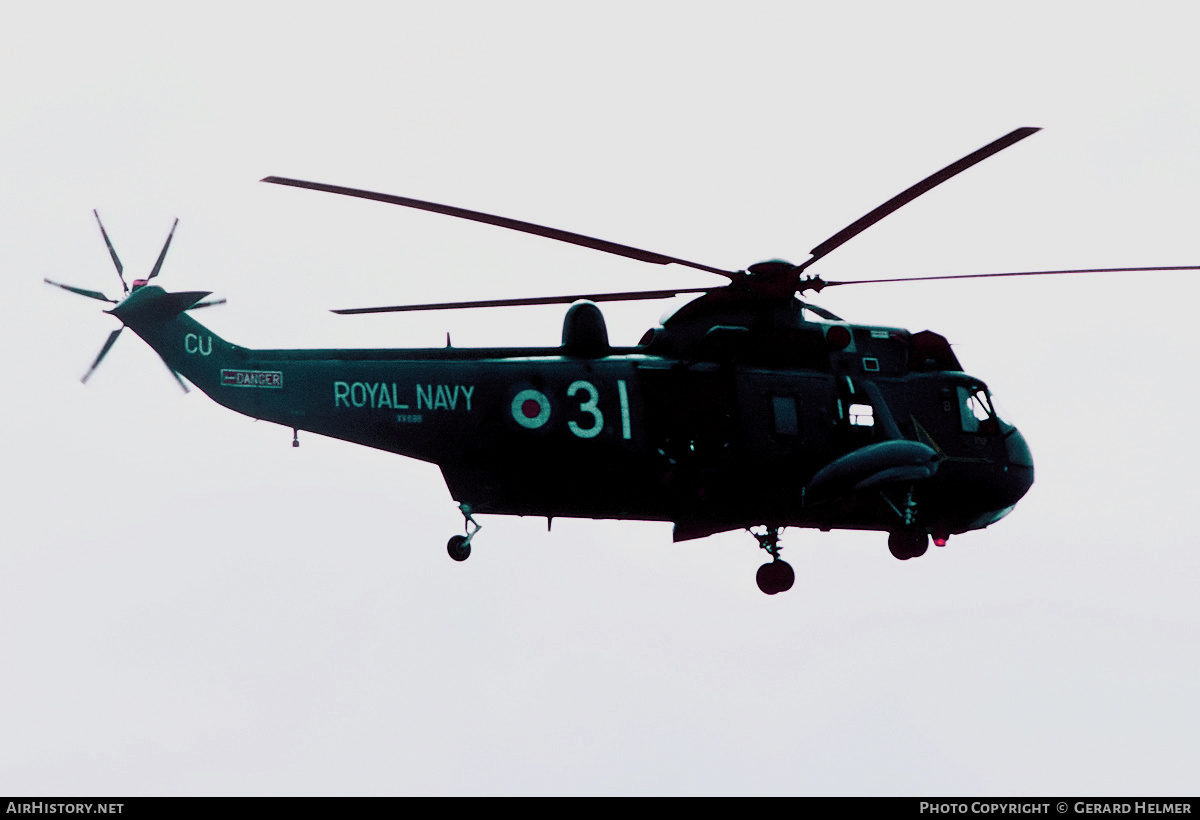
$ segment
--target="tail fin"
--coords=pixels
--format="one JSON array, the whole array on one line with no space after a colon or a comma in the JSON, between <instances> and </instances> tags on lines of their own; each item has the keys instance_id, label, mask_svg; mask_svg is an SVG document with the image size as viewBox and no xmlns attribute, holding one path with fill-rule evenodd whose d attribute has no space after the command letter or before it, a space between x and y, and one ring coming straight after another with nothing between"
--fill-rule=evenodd
<instances>
[{"instance_id":1,"label":"tail fin","mask_svg":"<svg viewBox=\"0 0 1200 820\"><path fill-rule=\"evenodd\" d=\"M206 291L167 292L157 286L146 285L136 289L116 307L108 311L151 346L177 378L181 375L208 394L220 383L222 367L229 367L241 349L221 338L189 315L189 310L221 303L225 300L202 301L211 293Z\"/></svg>"}]
</instances>

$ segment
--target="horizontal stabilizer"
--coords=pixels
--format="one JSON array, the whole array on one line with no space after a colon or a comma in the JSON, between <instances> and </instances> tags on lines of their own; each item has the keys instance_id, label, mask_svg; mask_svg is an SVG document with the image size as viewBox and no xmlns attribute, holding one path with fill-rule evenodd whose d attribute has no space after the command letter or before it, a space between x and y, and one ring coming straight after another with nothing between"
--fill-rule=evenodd
<instances>
[{"instance_id":1,"label":"horizontal stabilizer","mask_svg":"<svg viewBox=\"0 0 1200 820\"><path fill-rule=\"evenodd\" d=\"M107 312L124 321L131 318L168 320L193 307L207 296L211 295L211 291L190 291L171 293L163 291L155 287L146 287L136 291L116 307Z\"/></svg>"}]
</instances>

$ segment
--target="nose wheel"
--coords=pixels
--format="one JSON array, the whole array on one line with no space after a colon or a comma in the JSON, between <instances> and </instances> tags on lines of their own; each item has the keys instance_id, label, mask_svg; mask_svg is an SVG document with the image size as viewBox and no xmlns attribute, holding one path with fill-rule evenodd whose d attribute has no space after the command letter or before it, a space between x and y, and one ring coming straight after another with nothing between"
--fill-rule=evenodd
<instances>
[{"instance_id":1,"label":"nose wheel","mask_svg":"<svg viewBox=\"0 0 1200 820\"><path fill-rule=\"evenodd\" d=\"M751 532L759 542L759 546L772 557L772 561L761 566L756 573L756 581L761 591L769 596L789 590L794 585L795 575L793 568L779 557L779 527L767 526L764 533Z\"/></svg>"},{"instance_id":2,"label":"nose wheel","mask_svg":"<svg viewBox=\"0 0 1200 820\"><path fill-rule=\"evenodd\" d=\"M452 559L459 562L465 561L471 555L471 540L482 527L472 518L470 505L461 502L459 507L464 517L465 535L454 535L447 541L447 552Z\"/></svg>"},{"instance_id":3,"label":"nose wheel","mask_svg":"<svg viewBox=\"0 0 1200 820\"><path fill-rule=\"evenodd\" d=\"M928 548L929 536L924 531L916 530L901 530L890 533L888 541L889 549L894 557L900 560L906 560L924 555Z\"/></svg>"},{"instance_id":4,"label":"nose wheel","mask_svg":"<svg viewBox=\"0 0 1200 820\"><path fill-rule=\"evenodd\" d=\"M903 524L890 533L888 541L889 549L893 556L900 560L907 560L924 555L928 548L929 536L926 531L918 526L919 517L915 489L910 486L902 505L898 507L881 491L881 495ZM940 541L944 545L947 536Z\"/></svg>"}]
</instances>

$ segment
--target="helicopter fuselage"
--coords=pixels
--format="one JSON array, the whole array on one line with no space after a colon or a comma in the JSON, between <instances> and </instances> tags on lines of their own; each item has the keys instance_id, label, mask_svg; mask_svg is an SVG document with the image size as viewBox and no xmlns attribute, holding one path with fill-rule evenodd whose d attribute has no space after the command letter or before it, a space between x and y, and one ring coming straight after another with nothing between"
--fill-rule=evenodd
<instances>
[{"instance_id":1,"label":"helicopter fuselage","mask_svg":"<svg viewBox=\"0 0 1200 820\"><path fill-rule=\"evenodd\" d=\"M479 513L672 521L677 540L759 525L894 531L908 526L942 536L986 526L1006 514L1033 482L1032 460L1019 432L996 415L983 382L964 374L945 340L933 333L805 320L803 302L731 307L700 317L686 308L634 347L610 347L595 305L576 305L579 322L568 317L563 346L539 348L253 350L228 343L184 312L192 294L171 294L148 285L136 290L111 312L152 346L170 366L220 404L248 416L438 464L453 497Z\"/></svg>"}]
</instances>

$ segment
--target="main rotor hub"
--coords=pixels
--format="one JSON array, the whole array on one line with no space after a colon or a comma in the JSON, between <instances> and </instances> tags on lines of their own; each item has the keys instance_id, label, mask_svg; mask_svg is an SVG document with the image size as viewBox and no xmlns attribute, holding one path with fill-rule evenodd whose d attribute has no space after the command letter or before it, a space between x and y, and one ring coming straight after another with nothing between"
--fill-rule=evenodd
<instances>
[{"instance_id":1,"label":"main rotor hub","mask_svg":"<svg viewBox=\"0 0 1200 820\"><path fill-rule=\"evenodd\" d=\"M754 276L766 279L773 279L793 274L796 269L795 265L785 260L779 259L774 259L756 263L749 266L748 272Z\"/></svg>"}]
</instances>

